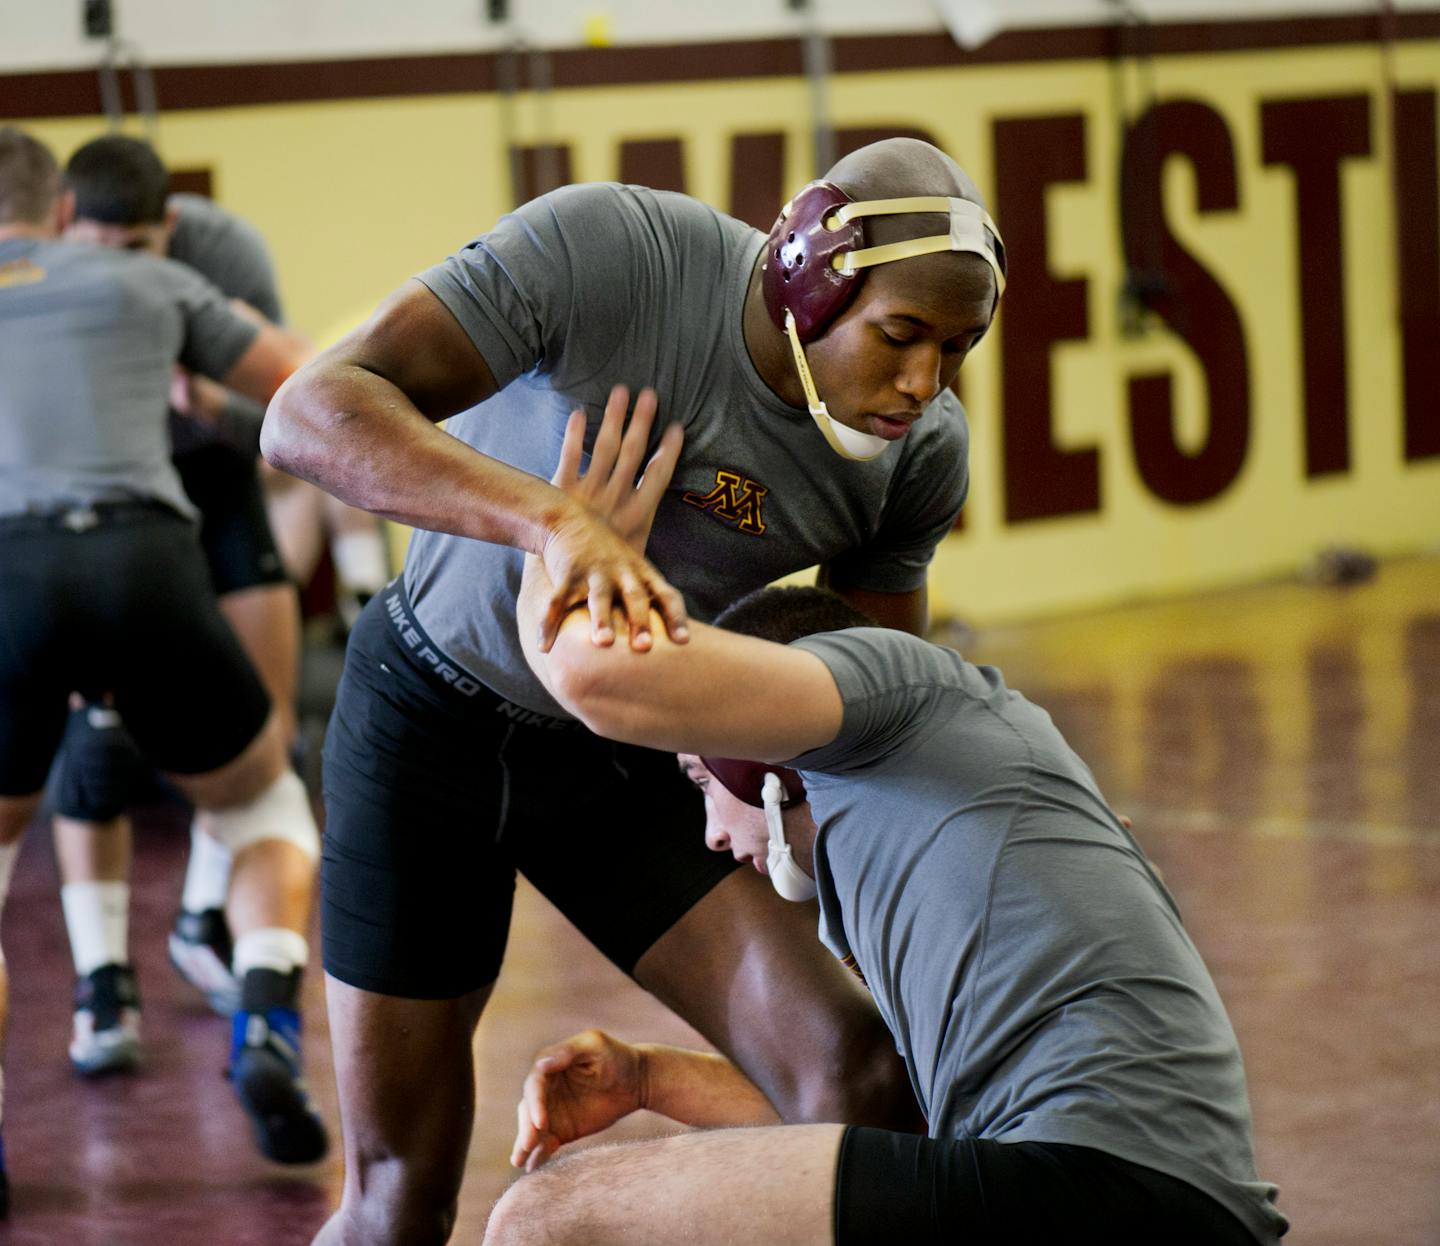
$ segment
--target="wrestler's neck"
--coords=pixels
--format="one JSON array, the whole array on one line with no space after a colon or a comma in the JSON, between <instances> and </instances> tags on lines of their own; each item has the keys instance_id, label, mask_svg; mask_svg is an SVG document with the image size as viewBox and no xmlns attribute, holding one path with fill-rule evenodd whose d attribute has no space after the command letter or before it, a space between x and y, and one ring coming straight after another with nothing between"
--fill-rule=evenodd
<instances>
[{"instance_id":1,"label":"wrestler's neck","mask_svg":"<svg viewBox=\"0 0 1440 1246\"><path fill-rule=\"evenodd\" d=\"M52 204L44 219L39 221L13 221L0 223L0 242L18 239L53 240L60 236L64 224L63 201L57 198Z\"/></svg>"},{"instance_id":2,"label":"wrestler's neck","mask_svg":"<svg viewBox=\"0 0 1440 1246\"><path fill-rule=\"evenodd\" d=\"M765 304L762 286L764 250L754 264L746 296L742 320L743 336L748 355L765 385L783 402L802 411L806 408L806 398L796 372L790 346L771 318Z\"/></svg>"},{"instance_id":3,"label":"wrestler's neck","mask_svg":"<svg viewBox=\"0 0 1440 1246\"><path fill-rule=\"evenodd\" d=\"M54 239L57 235L56 231L46 225L26 222L16 222L0 225L0 242L4 242L19 239L48 240Z\"/></svg>"}]
</instances>

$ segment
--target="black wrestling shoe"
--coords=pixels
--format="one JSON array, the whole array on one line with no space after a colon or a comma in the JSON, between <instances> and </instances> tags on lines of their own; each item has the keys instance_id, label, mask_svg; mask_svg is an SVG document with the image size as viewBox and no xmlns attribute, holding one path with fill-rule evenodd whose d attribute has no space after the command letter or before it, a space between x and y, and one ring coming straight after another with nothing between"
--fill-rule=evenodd
<instances>
[{"instance_id":1,"label":"black wrestling shoe","mask_svg":"<svg viewBox=\"0 0 1440 1246\"><path fill-rule=\"evenodd\" d=\"M131 967L112 963L103 966L77 979L74 999L75 1005L73 1035L68 1051L71 1064L78 1073L86 1077L133 1070L140 1062L140 1003L135 975Z\"/></svg>"},{"instance_id":2,"label":"black wrestling shoe","mask_svg":"<svg viewBox=\"0 0 1440 1246\"><path fill-rule=\"evenodd\" d=\"M256 1145L264 1155L280 1164L304 1164L321 1159L329 1148L326 1128L310 1101L300 1070L300 1020L294 1008L277 1007L259 1011L239 1011L234 1014L229 1075L239 1101L251 1118Z\"/></svg>"},{"instance_id":3,"label":"black wrestling shoe","mask_svg":"<svg viewBox=\"0 0 1440 1246\"><path fill-rule=\"evenodd\" d=\"M181 909L168 939L169 960L180 976L204 995L211 1009L223 1017L232 1017L239 1007L240 987L231 969L233 950L231 934L223 910L216 908L197 912Z\"/></svg>"}]
</instances>

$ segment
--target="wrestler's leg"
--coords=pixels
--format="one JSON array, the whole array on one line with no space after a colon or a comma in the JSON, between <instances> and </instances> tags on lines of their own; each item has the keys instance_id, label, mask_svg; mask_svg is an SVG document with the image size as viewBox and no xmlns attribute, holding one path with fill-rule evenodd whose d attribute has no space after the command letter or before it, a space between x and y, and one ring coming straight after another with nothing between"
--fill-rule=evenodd
<instances>
[{"instance_id":1,"label":"wrestler's leg","mask_svg":"<svg viewBox=\"0 0 1440 1246\"><path fill-rule=\"evenodd\" d=\"M475 1110L472 1035L499 971L508 931L514 884L514 864L496 846L496 823L503 815L503 777L496 764L509 728L490 702L476 706L416 667L397 638L382 596L365 609L353 631L324 750L324 777L327 820L322 871L322 922L331 1036L339 1095L346 1174L341 1206L318 1238L323 1243L441 1242L451 1227Z\"/></svg>"},{"instance_id":2,"label":"wrestler's leg","mask_svg":"<svg viewBox=\"0 0 1440 1246\"><path fill-rule=\"evenodd\" d=\"M294 743L296 731L295 709L300 645L300 612L298 592L292 583L260 583L228 592L219 598L220 609L234 630L263 683L279 716L286 747Z\"/></svg>"},{"instance_id":3,"label":"wrestler's leg","mask_svg":"<svg viewBox=\"0 0 1440 1246\"><path fill-rule=\"evenodd\" d=\"M723 1246L740 1241L770 1246L831 1246L833 1233L837 1156L843 1130L838 1124L709 1131L585 1151L550 1164L512 1184L490 1216L484 1246L558 1246L562 1243L590 1246Z\"/></svg>"},{"instance_id":4,"label":"wrestler's leg","mask_svg":"<svg viewBox=\"0 0 1440 1246\"><path fill-rule=\"evenodd\" d=\"M342 1204L316 1238L316 1246L366 1246L372 1242L443 1243L453 1226L475 1111L475 1091L472 1038L492 986L449 1000L415 1000L366 992L326 975L327 999L344 1140L345 1181Z\"/></svg>"},{"instance_id":5,"label":"wrestler's leg","mask_svg":"<svg viewBox=\"0 0 1440 1246\"><path fill-rule=\"evenodd\" d=\"M787 1123L827 1121L874 1125L907 1132L924 1132L925 1125L895 1043L863 985L818 941L816 907L781 900L763 877L744 868L728 875L697 903L640 958L633 971L636 980L728 1055L770 1099Z\"/></svg>"}]
</instances>

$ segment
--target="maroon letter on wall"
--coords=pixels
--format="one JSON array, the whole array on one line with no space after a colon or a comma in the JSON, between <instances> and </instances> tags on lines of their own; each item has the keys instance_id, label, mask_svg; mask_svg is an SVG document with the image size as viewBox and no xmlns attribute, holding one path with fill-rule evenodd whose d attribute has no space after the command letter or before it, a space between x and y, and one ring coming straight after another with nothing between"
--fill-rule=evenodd
<instances>
[{"instance_id":1,"label":"maroon letter on wall","mask_svg":"<svg viewBox=\"0 0 1440 1246\"><path fill-rule=\"evenodd\" d=\"M730 214L768 234L785 201L781 185L784 156L784 134L780 132L751 134L737 134L732 137L730 166L731 180Z\"/></svg>"},{"instance_id":2,"label":"maroon letter on wall","mask_svg":"<svg viewBox=\"0 0 1440 1246\"><path fill-rule=\"evenodd\" d=\"M1264 161L1291 166L1295 177L1300 276L1300 307L1305 400L1306 475L1312 477L1349 470L1349 449L1345 313L1341 241L1340 161L1345 157L1370 154L1370 105L1368 95L1264 102L1261 106Z\"/></svg>"},{"instance_id":3,"label":"maroon letter on wall","mask_svg":"<svg viewBox=\"0 0 1440 1246\"><path fill-rule=\"evenodd\" d=\"M1056 446L1053 439L1050 369L1053 343L1088 337L1085 279L1053 280L1047 262L1045 191L1050 184L1086 178L1083 115L997 120L994 127L996 195L995 216L1006 245L1009 282L1000 326L1005 514L1009 523L1099 510L1099 453L1095 447L1069 451Z\"/></svg>"},{"instance_id":4,"label":"maroon letter on wall","mask_svg":"<svg viewBox=\"0 0 1440 1246\"><path fill-rule=\"evenodd\" d=\"M1129 129L1122 157L1122 231L1127 264L1136 272L1159 260L1161 280L1147 291L1144 302L1195 352L1205 373L1209 397L1208 432L1204 444L1192 454L1181 447L1175 437L1171 377L1165 374L1132 377L1130 384L1132 439L1139 474L1156 497L1175 504L1196 504L1216 497L1234 481L1246 457L1250 420L1248 360L1240 318L1232 301L1214 278L1176 239L1164 222L1162 176L1166 158L1181 154L1194 164L1199 212L1235 210L1238 200L1233 144L1222 117L1208 106L1194 101L1176 101L1154 105Z\"/></svg>"},{"instance_id":5,"label":"maroon letter on wall","mask_svg":"<svg viewBox=\"0 0 1440 1246\"><path fill-rule=\"evenodd\" d=\"M1394 119L1399 273L1405 420L1404 451L1407 462L1440 456L1440 220L1440 189L1437 185L1436 93L1425 90L1396 93Z\"/></svg>"}]
</instances>

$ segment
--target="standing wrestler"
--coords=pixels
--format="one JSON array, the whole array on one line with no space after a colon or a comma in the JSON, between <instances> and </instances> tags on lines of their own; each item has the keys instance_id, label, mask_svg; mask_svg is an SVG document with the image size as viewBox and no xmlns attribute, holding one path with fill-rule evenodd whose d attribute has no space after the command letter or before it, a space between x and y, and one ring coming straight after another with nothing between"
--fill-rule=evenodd
<instances>
[{"instance_id":1,"label":"standing wrestler","mask_svg":"<svg viewBox=\"0 0 1440 1246\"><path fill-rule=\"evenodd\" d=\"M203 828L235 858L226 908L238 938L253 947L231 1043L230 1076L264 1153L287 1163L318 1159L327 1140L300 1078L297 996L319 838L303 786L288 767L283 726L258 677L217 607L195 531L195 514L170 460L165 404L176 362L263 402L304 356L297 342L279 329L236 313L216 289L179 263L56 238L73 213L73 196L58 196L58 170L47 148L17 130L0 130L0 372L0 543L0 718L0 878L6 874L64 730L69 691L112 700L146 756L200 809Z\"/></svg>"},{"instance_id":2,"label":"standing wrestler","mask_svg":"<svg viewBox=\"0 0 1440 1246\"><path fill-rule=\"evenodd\" d=\"M803 911L782 905L757 876L704 851L702 804L666 755L603 742L570 719L527 669L514 632L514 601L526 550L542 554L557 587L552 626L570 602L590 598L596 643L611 644L611 601L620 600L639 638L654 598L673 637L683 638L687 608L703 619L743 592L808 565L886 624L918 632L926 625L925 567L966 497L968 431L950 382L992 320L1004 278L1001 246L970 179L935 147L894 139L855 152L795 198L767 245L766 236L685 196L617 185L572 186L526 204L468 247L392 295L369 322L294 376L271 405L261 443L269 461L368 509L417 527L402 577L358 621L325 748L327 829L322 896L328 1002L345 1131L344 1202L317 1242L444 1241L452 1222L475 1104L471 1036L500 968L518 869L613 961L737 1061L788 1119L915 1124L914 1105L892 1042L863 989L816 947ZM664 418L684 426L686 447L645 557L549 483L571 409L582 407L597 426L613 382L658 389ZM768 1006L778 990L793 1002L781 1015ZM624 818L622 840L601 832Z\"/></svg>"},{"instance_id":3,"label":"standing wrestler","mask_svg":"<svg viewBox=\"0 0 1440 1246\"><path fill-rule=\"evenodd\" d=\"M55 835L66 921L77 971L75 1026L69 1055L76 1069L88 1075L132 1066L139 1057L138 993L128 955L130 824L125 812L134 766L133 749L112 707L88 704L71 715L57 787ZM262 405L194 374L181 374L172 389L171 433L175 463L187 495L200 512L200 537L221 607L262 678L292 742L300 629L298 595L272 533L257 467ZM204 197L168 194L169 174L150 144L127 136L107 135L79 147L65 167L64 184L76 201L68 236L169 257L199 272L224 293L277 324L284 318L273 264L263 239L252 226ZM226 1016L234 1012L250 949L234 947L224 913L230 858L213 839L193 827L180 912L169 938L171 963ZM386 578L371 569L382 543L373 516L347 511L363 523L335 549L343 571L359 560L364 574L346 577L373 594ZM324 495L297 480L291 492Z\"/></svg>"}]
</instances>

